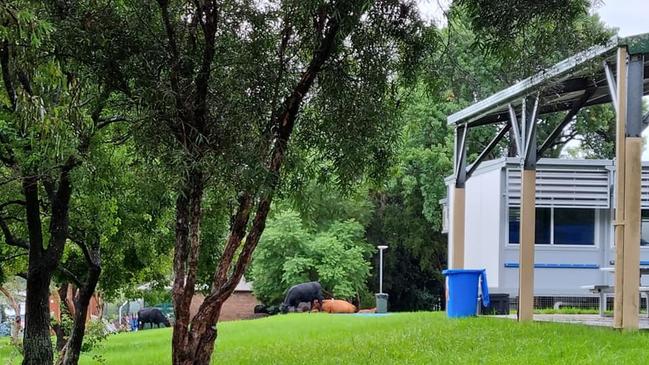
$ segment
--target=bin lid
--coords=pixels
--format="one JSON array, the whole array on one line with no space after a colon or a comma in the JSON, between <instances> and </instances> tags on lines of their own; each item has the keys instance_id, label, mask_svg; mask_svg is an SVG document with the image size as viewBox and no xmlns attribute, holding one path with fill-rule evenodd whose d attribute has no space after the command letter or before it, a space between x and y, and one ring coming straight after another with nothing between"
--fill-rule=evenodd
<instances>
[{"instance_id":1,"label":"bin lid","mask_svg":"<svg viewBox=\"0 0 649 365\"><path fill-rule=\"evenodd\" d=\"M486 269L449 269L441 271L443 272L441 273L445 275L464 274L481 274L486 271L484 270Z\"/></svg>"}]
</instances>

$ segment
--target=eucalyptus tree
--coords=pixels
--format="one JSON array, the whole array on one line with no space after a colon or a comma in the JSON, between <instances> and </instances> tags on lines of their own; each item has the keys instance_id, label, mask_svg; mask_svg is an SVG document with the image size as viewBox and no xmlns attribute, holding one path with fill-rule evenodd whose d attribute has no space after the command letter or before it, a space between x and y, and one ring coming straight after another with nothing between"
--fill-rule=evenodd
<instances>
[{"instance_id":1,"label":"eucalyptus tree","mask_svg":"<svg viewBox=\"0 0 649 365\"><path fill-rule=\"evenodd\" d=\"M59 356L62 364L77 364L82 348L90 299L95 292L100 292L103 300L110 300L145 282L159 282L166 285L172 268L170 259L172 234L169 219L173 212L171 196L165 192L165 179L152 168L146 168L136 155L131 141L117 145L106 142L95 146L83 165L75 173L76 188L71 198L71 205L75 208L70 213L69 243L66 247L61 262L61 269L57 279L63 286L73 288L73 299L69 309L73 322ZM97 138L108 139L114 138L115 133L109 133Z\"/></svg>"},{"instance_id":2,"label":"eucalyptus tree","mask_svg":"<svg viewBox=\"0 0 649 365\"><path fill-rule=\"evenodd\" d=\"M105 114L105 110L115 90L114 86L94 77L80 64L68 57L57 37L59 28L53 25L52 19L39 2L17 0L1 2L0 7L0 66L2 74L2 92L0 98L0 155L3 191L14 192L7 200L0 202L0 226L4 243L15 248L26 250L28 255L25 277L27 288L23 364L52 364L53 354L50 336L49 287L55 271L63 271L60 265L69 236L71 202L76 179L74 174L87 158L93 147L100 132L123 118Z\"/></svg>"},{"instance_id":3,"label":"eucalyptus tree","mask_svg":"<svg viewBox=\"0 0 649 365\"><path fill-rule=\"evenodd\" d=\"M132 60L138 71L131 76L138 107L152 121L135 135L146 153L161 158L176 175L176 214L173 297L176 319L173 336L173 363L178 364L209 364L217 333L216 327L222 304L231 294L247 267L262 234L274 195L281 183L282 167L315 169L322 177L333 172L340 183L348 183L387 160L397 135L398 107L401 88L414 77L416 66L430 47L436 44L435 29L426 27L419 17L415 2L398 0L360 1L315 0L311 1L193 1L132 2L134 12L126 23L138 26L132 42L143 44L143 53ZM189 306L197 284L198 266L203 252L217 243L201 239L203 196L217 188L229 208L230 224L210 281L208 293L196 316L190 319ZM314 164L302 164L307 155Z\"/></svg>"}]
</instances>

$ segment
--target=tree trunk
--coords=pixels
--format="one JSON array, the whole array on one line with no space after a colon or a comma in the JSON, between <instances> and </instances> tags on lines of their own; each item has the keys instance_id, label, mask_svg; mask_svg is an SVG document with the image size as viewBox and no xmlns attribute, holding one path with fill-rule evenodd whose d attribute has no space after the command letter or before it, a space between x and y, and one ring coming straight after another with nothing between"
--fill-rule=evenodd
<instances>
[{"instance_id":1,"label":"tree trunk","mask_svg":"<svg viewBox=\"0 0 649 365\"><path fill-rule=\"evenodd\" d=\"M186 363L182 365L209 365L217 336L216 324L220 315L220 313L222 302L219 302L211 313L206 316L197 318L197 320L192 322L192 344L194 355L193 361ZM194 323L201 323L198 325L194 329Z\"/></svg>"},{"instance_id":2,"label":"tree trunk","mask_svg":"<svg viewBox=\"0 0 649 365\"><path fill-rule=\"evenodd\" d=\"M188 177L181 187L176 203L176 237L174 257L174 274L173 297L175 317L172 339L172 358L173 364L184 364L192 360L193 356L189 348L191 333L195 329L189 327L190 321L190 308L195 289L196 274L198 267L198 262L200 242L200 225L202 217L203 175L199 170L192 169L189 173Z\"/></svg>"},{"instance_id":3,"label":"tree trunk","mask_svg":"<svg viewBox=\"0 0 649 365\"><path fill-rule=\"evenodd\" d=\"M12 344L17 345L20 343L19 335L21 330L20 317L21 319L20 308L12 294L4 287L0 286L0 291L8 300L10 305L14 311L16 315L14 320L12 324L11 335L11 340Z\"/></svg>"},{"instance_id":4,"label":"tree trunk","mask_svg":"<svg viewBox=\"0 0 649 365\"><path fill-rule=\"evenodd\" d=\"M56 336L56 347L57 351L61 351L65 345L67 341L67 335L64 330L63 325L64 309L66 309L68 314L73 313L70 306L67 301L67 297L69 284L66 282L61 285L57 291L59 296L60 308L61 317L60 318L59 323L52 325L54 331Z\"/></svg>"},{"instance_id":5,"label":"tree trunk","mask_svg":"<svg viewBox=\"0 0 649 365\"><path fill-rule=\"evenodd\" d=\"M69 203L72 190L69 174L71 170L76 164L72 157L63 167L58 182L58 189L52 191L51 210L51 217L49 225L50 239L46 249L44 245L39 194L39 178L36 174L23 177L22 185L25 198L25 209L29 238L29 257L27 281L26 315L23 348L24 352L23 365L49 365L53 363L53 353L50 335L49 287L53 273L59 264L68 234Z\"/></svg>"},{"instance_id":6,"label":"tree trunk","mask_svg":"<svg viewBox=\"0 0 649 365\"><path fill-rule=\"evenodd\" d=\"M41 365L52 364L53 360L53 353L50 335L49 285L51 277L51 273L45 272L40 272L30 268L27 280L26 316L23 347L24 351L23 365ZM30 260L30 266L32 266L32 260Z\"/></svg>"},{"instance_id":7,"label":"tree trunk","mask_svg":"<svg viewBox=\"0 0 649 365\"><path fill-rule=\"evenodd\" d=\"M78 295L75 300L75 309L73 326L70 337L62 354L64 365L76 365L78 364L85 331L89 304L97 285L100 276L101 270L100 266L90 265L88 272L88 277L83 287L79 289Z\"/></svg>"}]
</instances>

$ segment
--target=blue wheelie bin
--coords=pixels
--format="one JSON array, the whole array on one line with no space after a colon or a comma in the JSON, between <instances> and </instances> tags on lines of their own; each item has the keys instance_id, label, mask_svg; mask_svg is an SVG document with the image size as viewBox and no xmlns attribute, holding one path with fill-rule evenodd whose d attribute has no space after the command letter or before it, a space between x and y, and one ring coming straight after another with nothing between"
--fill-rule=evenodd
<instances>
[{"instance_id":1,"label":"blue wheelie bin","mask_svg":"<svg viewBox=\"0 0 649 365\"><path fill-rule=\"evenodd\" d=\"M483 269L476 270L470 269L451 269L442 271L446 278L446 309L448 318L453 318L473 316L477 315L478 291L480 286L482 293L482 300L485 306L489 306L489 296L486 275L486 271Z\"/></svg>"}]
</instances>

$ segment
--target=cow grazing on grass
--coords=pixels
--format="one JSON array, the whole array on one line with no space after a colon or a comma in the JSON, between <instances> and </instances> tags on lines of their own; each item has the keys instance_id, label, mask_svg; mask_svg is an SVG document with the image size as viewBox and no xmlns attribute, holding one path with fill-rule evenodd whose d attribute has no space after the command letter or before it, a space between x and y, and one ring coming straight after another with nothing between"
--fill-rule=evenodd
<instances>
[{"instance_id":1,"label":"cow grazing on grass","mask_svg":"<svg viewBox=\"0 0 649 365\"><path fill-rule=\"evenodd\" d=\"M141 331L146 323L150 323L152 329L155 323L159 329L161 323L162 324L167 327L171 326L169 321L167 317L157 308L144 308L138 311L138 329Z\"/></svg>"},{"instance_id":2,"label":"cow grazing on grass","mask_svg":"<svg viewBox=\"0 0 649 365\"><path fill-rule=\"evenodd\" d=\"M280 308L283 313L287 313L292 306L296 312L299 304L302 303L312 303L317 300L318 308L322 309L322 303L324 298L322 292L322 288L319 282L309 282L307 283L298 284L288 289L285 299Z\"/></svg>"}]
</instances>

